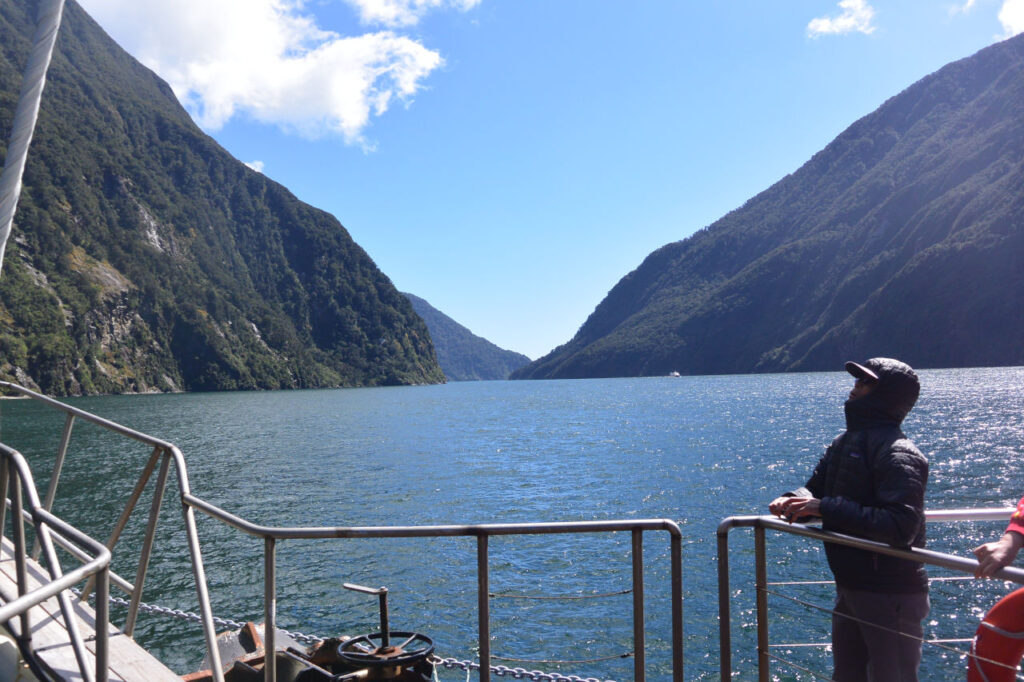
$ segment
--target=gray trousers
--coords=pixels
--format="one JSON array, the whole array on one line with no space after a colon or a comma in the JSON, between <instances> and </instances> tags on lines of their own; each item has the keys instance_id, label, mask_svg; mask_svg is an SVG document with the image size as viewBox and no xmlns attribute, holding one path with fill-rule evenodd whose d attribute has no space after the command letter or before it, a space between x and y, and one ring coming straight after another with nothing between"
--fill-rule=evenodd
<instances>
[{"instance_id":1,"label":"gray trousers","mask_svg":"<svg viewBox=\"0 0 1024 682\"><path fill-rule=\"evenodd\" d=\"M834 680L838 682L917 682L921 656L923 631L922 622L930 610L928 593L888 594L846 589L838 586L832 625Z\"/></svg>"}]
</instances>

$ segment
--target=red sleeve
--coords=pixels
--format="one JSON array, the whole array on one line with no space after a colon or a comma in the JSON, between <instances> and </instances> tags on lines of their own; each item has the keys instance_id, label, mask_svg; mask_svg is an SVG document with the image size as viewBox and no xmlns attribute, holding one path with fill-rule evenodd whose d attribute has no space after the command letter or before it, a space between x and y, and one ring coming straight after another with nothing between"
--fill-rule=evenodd
<instances>
[{"instance_id":1,"label":"red sleeve","mask_svg":"<svg viewBox=\"0 0 1024 682\"><path fill-rule=\"evenodd\" d=\"M1005 532L1015 532L1024 535L1024 497L1018 503L1015 511L1010 518L1010 522Z\"/></svg>"}]
</instances>

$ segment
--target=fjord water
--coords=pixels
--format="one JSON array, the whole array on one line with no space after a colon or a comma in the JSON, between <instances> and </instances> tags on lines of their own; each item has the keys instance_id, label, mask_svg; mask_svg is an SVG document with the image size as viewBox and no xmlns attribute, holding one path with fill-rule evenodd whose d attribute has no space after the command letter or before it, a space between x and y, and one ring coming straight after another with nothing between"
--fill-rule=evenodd
<instances>
[{"instance_id":1,"label":"fjord water","mask_svg":"<svg viewBox=\"0 0 1024 682\"><path fill-rule=\"evenodd\" d=\"M803 483L829 440L843 428L842 405L852 380L840 373L555 381L453 383L437 386L301 391L90 397L69 403L178 445L186 456L193 493L257 524L284 526L372 526L665 518L679 522L683 536L686 679L718 679L716 527L726 516L764 513L774 495ZM341 588L343 582L389 587L392 629L419 631L435 639L440 656L467 659L476 656L476 544L471 538L421 540L286 541L279 546L278 612L282 628L316 635L361 634L377 630L376 600ZM921 371L923 395L903 427L930 459L928 509L1012 506L1024 491L1024 368ZM622 681L632 679L632 659L615 657L632 649L629 594L590 599L491 599L492 654L535 661L602 661L566 664L495 660L500 664ZM491 591L499 595L572 596L619 593L630 585L630 536L616 535L491 538ZM77 423L55 511L98 539L108 536L148 455L147 448L110 439L92 425ZM241 621L262 619L262 543L200 515L199 526L215 615ZM197 611L174 486L167 493L144 602ZM969 638L986 609L1012 587L1000 581L957 580L934 582L927 636L940 639ZM644 540L649 680L669 680L668 533L649 533ZM0 438L27 455L44 490L64 419L28 401L0 401ZM744 680L756 675L750 531L740 529L732 532L733 666ZM203 639L193 623L143 613L136 637L180 673L197 668L203 656ZM769 533L769 580L827 579L829 575L818 544ZM772 642L827 642L828 613L772 597ZM929 548L960 554L1002 532L1001 522L930 525ZM923 679L959 679L962 643L925 651ZM776 650L825 676L829 653L821 646ZM828 607L830 585L795 588L801 600ZM775 664L776 679L813 679L809 674ZM130 526L122 544L137 547L142 522ZM125 556L114 569L132 577L137 556ZM463 679L465 672L439 670L440 679Z\"/></svg>"}]
</instances>

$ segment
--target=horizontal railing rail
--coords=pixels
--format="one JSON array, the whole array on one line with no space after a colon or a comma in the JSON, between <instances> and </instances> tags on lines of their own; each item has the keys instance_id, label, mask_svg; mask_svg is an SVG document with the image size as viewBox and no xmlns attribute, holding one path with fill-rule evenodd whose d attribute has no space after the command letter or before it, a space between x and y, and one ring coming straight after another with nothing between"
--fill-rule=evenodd
<instances>
[{"instance_id":1,"label":"horizontal railing rail","mask_svg":"<svg viewBox=\"0 0 1024 682\"><path fill-rule=\"evenodd\" d=\"M82 678L88 682L106 682L108 678L109 636L109 569L111 554L106 547L47 511L41 504L28 463L20 452L0 443L0 487L6 503L0 506L0 529L4 528L7 509L10 505L14 567L18 595L0 606L0 623L8 624L17 618L19 625L18 632L14 634L24 659L38 666L32 647L33 631L30 609L52 598L57 598L62 617ZM93 668L89 667L85 643L74 615L67 591L74 585L90 577L95 578L97 601L95 612L95 638ZM30 590L28 579L28 560L25 527L26 520L31 523L40 549L45 555L49 581ZM64 543L77 546L85 563L65 572L61 567L53 545L53 537L60 537Z\"/></svg>"},{"instance_id":2,"label":"horizontal railing rail","mask_svg":"<svg viewBox=\"0 0 1024 682\"><path fill-rule=\"evenodd\" d=\"M920 562L973 576L978 567L978 560L920 548L905 549L797 523L790 523L773 516L736 516L726 518L718 525L717 536L720 660L720 679L725 682L733 678L732 659L729 558L729 532L735 528L753 528L755 533L755 570L758 660L759 681L770 680L767 599L766 529L821 541L835 543ZM926 511L926 521L930 523L962 521L1006 521L1013 512L1013 508L988 508L984 509L958 509ZM1007 566L995 573L993 577L1017 583L1024 584L1024 570Z\"/></svg>"}]
</instances>

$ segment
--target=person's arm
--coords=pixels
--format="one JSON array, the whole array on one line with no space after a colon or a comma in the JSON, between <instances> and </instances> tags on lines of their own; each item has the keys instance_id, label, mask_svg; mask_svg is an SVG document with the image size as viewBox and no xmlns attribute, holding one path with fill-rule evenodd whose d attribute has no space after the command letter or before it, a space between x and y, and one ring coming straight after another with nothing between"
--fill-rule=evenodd
<instances>
[{"instance_id":1,"label":"person's arm","mask_svg":"<svg viewBox=\"0 0 1024 682\"><path fill-rule=\"evenodd\" d=\"M1014 530L1008 530L1000 540L984 544L972 550L978 559L979 564L974 577L985 578L990 577L1013 561L1024 542L1024 535Z\"/></svg>"},{"instance_id":2,"label":"person's arm","mask_svg":"<svg viewBox=\"0 0 1024 682\"><path fill-rule=\"evenodd\" d=\"M813 496L805 489L791 493L787 493L777 498L768 506L771 513L791 523L796 522L805 523L816 517L820 517L820 512L818 506L819 500Z\"/></svg>"},{"instance_id":3,"label":"person's arm","mask_svg":"<svg viewBox=\"0 0 1024 682\"><path fill-rule=\"evenodd\" d=\"M1024 536L1024 496L1018 503L1015 511L1011 516L1006 532L1013 532L1018 533Z\"/></svg>"},{"instance_id":4,"label":"person's arm","mask_svg":"<svg viewBox=\"0 0 1024 682\"><path fill-rule=\"evenodd\" d=\"M820 516L817 495L823 484L826 464L839 438L827 448L815 468L806 486L784 493L769 504L769 510L772 514L790 522L797 522L804 523Z\"/></svg>"},{"instance_id":5,"label":"person's arm","mask_svg":"<svg viewBox=\"0 0 1024 682\"><path fill-rule=\"evenodd\" d=\"M974 577L990 577L996 572L1011 563L1015 558L1024 542L1024 497L1018 503L1015 511L1004 534L999 540L983 544L972 551L978 559L979 565Z\"/></svg>"},{"instance_id":6,"label":"person's arm","mask_svg":"<svg viewBox=\"0 0 1024 682\"><path fill-rule=\"evenodd\" d=\"M812 496L794 496L790 497L777 498L776 502L782 502L778 512L772 512L791 523L807 523L816 518L821 518L820 505L820 500Z\"/></svg>"},{"instance_id":7,"label":"person's arm","mask_svg":"<svg viewBox=\"0 0 1024 682\"><path fill-rule=\"evenodd\" d=\"M928 471L927 460L912 447L897 446L879 454L874 463L875 499L872 505L868 506L840 496L822 498L819 512L833 530L900 547L910 546L917 537L924 522L924 494Z\"/></svg>"}]
</instances>

